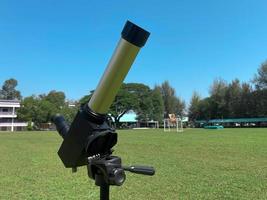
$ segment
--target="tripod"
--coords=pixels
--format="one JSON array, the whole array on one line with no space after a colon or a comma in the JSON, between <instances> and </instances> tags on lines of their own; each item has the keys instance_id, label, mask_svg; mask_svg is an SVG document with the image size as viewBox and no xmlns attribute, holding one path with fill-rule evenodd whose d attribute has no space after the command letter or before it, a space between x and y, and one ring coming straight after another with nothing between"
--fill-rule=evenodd
<instances>
[{"instance_id":1,"label":"tripod","mask_svg":"<svg viewBox=\"0 0 267 200\"><path fill-rule=\"evenodd\" d=\"M100 187L100 200L109 200L109 190L111 185L120 186L123 184L126 178L125 171L128 171L134 173L146 175L150 175L151 176L155 174L155 171L153 167L141 166L137 166L123 167L121 164L121 158L116 156L112 156L111 154L103 157L98 156L90 157L88 159L88 163L87 167L88 171L88 175L90 178L95 180L95 185Z\"/></svg>"},{"instance_id":2,"label":"tripod","mask_svg":"<svg viewBox=\"0 0 267 200\"><path fill-rule=\"evenodd\" d=\"M73 131L73 129L69 128L62 116L58 115L53 118L55 124L59 133L65 139L58 153L66 167L71 167L74 173L76 172L78 167L86 164L89 178L95 180L95 185L100 187L100 200L109 200L109 190L111 185L117 186L121 186L124 182L126 178L125 171L128 171L133 173L152 176L156 173L153 167L143 166L130 166L128 167L122 166L122 162L120 157L112 155L112 148L117 142L117 134L114 129L110 128L107 122L103 121L101 125L94 122L93 114L91 112L87 112L88 115L86 119L90 119L89 121L83 122L87 108L85 107L79 111L72 125L76 126L75 124L79 125L79 130L82 130L84 140L84 148L80 147L80 143L76 144L71 144L71 141L77 141L71 137L83 136L77 131ZM73 156L78 152L77 159L73 159ZM82 152L77 151L78 148L81 148Z\"/></svg>"}]
</instances>

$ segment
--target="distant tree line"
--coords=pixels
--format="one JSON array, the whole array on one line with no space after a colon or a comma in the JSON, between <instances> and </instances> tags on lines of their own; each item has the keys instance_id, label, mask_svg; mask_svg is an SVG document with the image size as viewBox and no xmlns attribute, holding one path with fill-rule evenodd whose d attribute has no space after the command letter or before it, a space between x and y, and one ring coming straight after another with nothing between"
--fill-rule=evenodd
<instances>
[{"instance_id":1,"label":"distant tree line","mask_svg":"<svg viewBox=\"0 0 267 200\"><path fill-rule=\"evenodd\" d=\"M170 86L169 82L166 81L160 85L157 85L152 89L147 85L139 83L123 83L108 113L113 120L116 126L119 126L121 117L130 111L134 111L137 116L137 120L145 122L152 120L161 122L164 117L164 113L174 113L181 116L185 114L185 102L176 96L174 88ZM70 124L80 107L89 101L94 91L91 91L91 94L86 95L79 100L72 103L76 106L70 106L70 102L66 98L64 92L52 90L47 94L34 95L22 98L20 92L16 90L17 82L15 79L10 79L5 81L0 92L0 99L4 99L15 100L13 99L21 100L21 108L17 110L18 119L29 123L29 129L39 129L42 124L49 123L51 122L51 117L58 113L62 114Z\"/></svg>"},{"instance_id":2,"label":"distant tree line","mask_svg":"<svg viewBox=\"0 0 267 200\"><path fill-rule=\"evenodd\" d=\"M215 79L210 88L209 97L203 98L196 92L193 93L187 113L191 121L228 118L261 117L267 117L267 62L264 62L259 68L252 81L241 83L237 78L229 83L222 79ZM186 104L182 99L176 96L175 89L166 81L160 85L157 85L152 88L144 84L138 83L123 83L114 101L109 110L109 114L117 126L120 124L120 120L124 115L130 111L134 111L137 115L137 119L144 122L152 120L157 121L163 121L164 115L173 113L179 116L185 116ZM34 127L29 126L29 128L38 128L40 124L51 122L51 116L57 113L64 115L67 121L71 122L80 106L88 102L93 93L89 94L74 102L75 106L70 106L70 102L66 98L64 92L60 91L51 91L47 94L34 95L22 98L21 93L16 88L18 84L17 80L12 78L5 81L0 91L0 99L14 99L21 100L21 107L18 111L18 116L19 120L26 121L30 124L34 124Z\"/></svg>"},{"instance_id":3,"label":"distant tree line","mask_svg":"<svg viewBox=\"0 0 267 200\"><path fill-rule=\"evenodd\" d=\"M228 83L222 79L216 79L211 86L209 92L210 96L205 98L201 98L201 96L196 92L193 93L190 103L188 111L188 115L191 121L200 120L218 119L229 118L240 118L263 117L267 117L267 60L259 68L253 79L250 83L242 83L237 79L235 79L229 83Z\"/></svg>"}]
</instances>

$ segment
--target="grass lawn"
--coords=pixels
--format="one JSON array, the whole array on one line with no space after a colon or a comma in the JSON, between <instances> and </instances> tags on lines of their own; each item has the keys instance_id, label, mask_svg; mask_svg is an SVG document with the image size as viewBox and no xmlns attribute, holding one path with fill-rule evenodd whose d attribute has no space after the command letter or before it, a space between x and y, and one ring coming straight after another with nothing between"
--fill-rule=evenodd
<instances>
[{"instance_id":1,"label":"grass lawn","mask_svg":"<svg viewBox=\"0 0 267 200\"><path fill-rule=\"evenodd\" d=\"M191 129L181 133L165 133L161 130L135 130L119 131L119 141L115 149L114 154L122 157L124 165L136 164L153 165L156 169L156 175L152 177L131 174L127 172L127 179L123 187L111 187L111 200L155 200L200 199L267 199L267 129L233 129L215 130ZM9 133L0 132L0 200L29 199L98 199L99 192L93 181L88 179L86 167L80 168L76 174L72 174L70 169L65 169L56 153L62 141L56 132L31 132Z\"/></svg>"}]
</instances>

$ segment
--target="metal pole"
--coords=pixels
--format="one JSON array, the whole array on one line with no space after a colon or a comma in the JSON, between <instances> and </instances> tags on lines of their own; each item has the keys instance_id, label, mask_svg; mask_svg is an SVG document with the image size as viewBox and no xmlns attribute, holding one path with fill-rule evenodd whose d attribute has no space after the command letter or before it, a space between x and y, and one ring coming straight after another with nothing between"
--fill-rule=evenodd
<instances>
[{"instance_id":1,"label":"metal pole","mask_svg":"<svg viewBox=\"0 0 267 200\"><path fill-rule=\"evenodd\" d=\"M177 130L175 131L179 132L179 120L180 119L176 118L176 126Z\"/></svg>"},{"instance_id":2,"label":"metal pole","mask_svg":"<svg viewBox=\"0 0 267 200\"><path fill-rule=\"evenodd\" d=\"M11 132L15 131L14 130L14 121L15 111L15 107L13 107L12 110L12 117L11 128Z\"/></svg>"},{"instance_id":3,"label":"metal pole","mask_svg":"<svg viewBox=\"0 0 267 200\"><path fill-rule=\"evenodd\" d=\"M100 200L109 200L109 190L110 186L108 184L104 183L100 186Z\"/></svg>"},{"instance_id":4,"label":"metal pole","mask_svg":"<svg viewBox=\"0 0 267 200\"><path fill-rule=\"evenodd\" d=\"M122 83L142 46L146 43L150 33L146 31L138 26L128 21L127 21L124 28L122 32L122 37L119 42L115 51L96 89L93 94L93 95L88 103L89 108L96 113L103 114L107 114L108 110L114 99Z\"/></svg>"}]
</instances>

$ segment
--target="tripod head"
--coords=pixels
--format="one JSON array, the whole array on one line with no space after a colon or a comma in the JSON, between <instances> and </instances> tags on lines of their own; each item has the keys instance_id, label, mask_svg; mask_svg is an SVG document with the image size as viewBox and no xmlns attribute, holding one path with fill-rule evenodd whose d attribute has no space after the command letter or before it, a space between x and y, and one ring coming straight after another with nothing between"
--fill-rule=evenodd
<instances>
[{"instance_id":1,"label":"tripod head","mask_svg":"<svg viewBox=\"0 0 267 200\"><path fill-rule=\"evenodd\" d=\"M112 149L117 143L117 132L107 124L107 115L109 108L113 101L123 81L127 74L139 51L145 45L150 33L129 21L127 21L121 34L121 38L113 55L100 81L89 102L80 108L70 127L65 121L63 116L59 115L54 116L52 120L55 123L57 130L64 140L58 152L58 154L66 168L72 168L75 172L78 167L86 165L88 170L88 176L95 180L96 185L101 187L102 199L108 199L109 185L122 185L126 178L125 171L146 175L154 175L155 171L152 167L136 166L126 167L122 166L121 158L112 155Z\"/></svg>"},{"instance_id":2,"label":"tripod head","mask_svg":"<svg viewBox=\"0 0 267 200\"><path fill-rule=\"evenodd\" d=\"M111 150L113 146L117 144L117 134L114 129L111 128L106 121L106 115L102 115L95 113L86 105L81 107L76 116L69 129L69 127L65 121L63 116L57 115L53 118L53 121L56 125L58 131L63 138L63 142L58 152L58 154L64 164L66 168L76 168L88 164L88 158L97 155L107 155L111 154Z\"/></svg>"}]
</instances>

